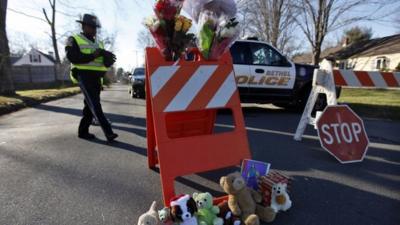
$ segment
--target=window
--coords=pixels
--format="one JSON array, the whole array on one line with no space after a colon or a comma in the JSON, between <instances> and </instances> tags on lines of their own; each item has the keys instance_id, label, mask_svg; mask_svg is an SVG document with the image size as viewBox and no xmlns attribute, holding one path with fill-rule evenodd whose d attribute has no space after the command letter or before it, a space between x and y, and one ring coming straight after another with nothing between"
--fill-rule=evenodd
<instances>
[{"instance_id":1,"label":"window","mask_svg":"<svg viewBox=\"0 0 400 225\"><path fill-rule=\"evenodd\" d=\"M144 75L145 73L145 69L143 68L136 68L133 73L133 75Z\"/></svg>"},{"instance_id":2,"label":"window","mask_svg":"<svg viewBox=\"0 0 400 225\"><path fill-rule=\"evenodd\" d=\"M345 67L345 62L341 61L339 64L339 69L344 69Z\"/></svg>"},{"instance_id":3,"label":"window","mask_svg":"<svg viewBox=\"0 0 400 225\"><path fill-rule=\"evenodd\" d=\"M248 64L249 62L249 49L247 43L237 42L231 47L230 51L233 59L233 63L236 64Z\"/></svg>"},{"instance_id":4,"label":"window","mask_svg":"<svg viewBox=\"0 0 400 225\"><path fill-rule=\"evenodd\" d=\"M256 65L275 66L279 66L284 67L289 66L286 59L274 49L267 45L261 44L253 44L251 48L252 56L252 64Z\"/></svg>"},{"instance_id":5,"label":"window","mask_svg":"<svg viewBox=\"0 0 400 225\"><path fill-rule=\"evenodd\" d=\"M376 68L374 69L383 70L384 70L388 68L388 59L385 57L380 57L376 59Z\"/></svg>"},{"instance_id":6,"label":"window","mask_svg":"<svg viewBox=\"0 0 400 225\"><path fill-rule=\"evenodd\" d=\"M41 55L37 54L30 54L30 62L33 63L41 63Z\"/></svg>"}]
</instances>

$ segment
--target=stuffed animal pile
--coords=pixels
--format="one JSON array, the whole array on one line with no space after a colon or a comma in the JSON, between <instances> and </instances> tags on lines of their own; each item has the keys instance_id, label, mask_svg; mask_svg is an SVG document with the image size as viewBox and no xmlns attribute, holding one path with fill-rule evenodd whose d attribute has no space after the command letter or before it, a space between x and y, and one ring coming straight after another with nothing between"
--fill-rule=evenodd
<instances>
[{"instance_id":1,"label":"stuffed animal pile","mask_svg":"<svg viewBox=\"0 0 400 225\"><path fill-rule=\"evenodd\" d=\"M279 211L286 211L293 205L286 190L286 184L279 183L273 186L272 191L271 206L262 206L262 197L260 193L246 186L246 183L240 173L233 173L220 178L220 185L223 190L228 196L228 201L224 201L215 206L213 203L213 196L209 193L194 193L192 196L188 195L180 195L170 200L170 207L157 211L156 206L156 202L154 202L148 211L139 217L138 225L259 225L261 221L269 223L273 221Z\"/></svg>"}]
</instances>

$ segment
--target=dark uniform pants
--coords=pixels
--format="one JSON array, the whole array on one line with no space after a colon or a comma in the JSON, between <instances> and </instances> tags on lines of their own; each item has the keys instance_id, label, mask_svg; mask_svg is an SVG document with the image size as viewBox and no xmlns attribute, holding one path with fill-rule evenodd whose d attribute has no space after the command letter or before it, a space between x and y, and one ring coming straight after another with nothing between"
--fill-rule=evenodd
<instances>
[{"instance_id":1,"label":"dark uniform pants","mask_svg":"<svg viewBox=\"0 0 400 225\"><path fill-rule=\"evenodd\" d=\"M79 134L85 134L89 133L89 127L92 123L94 116L98 121L103 130L103 132L107 135L113 134L113 132L110 124L104 115L100 101L101 86L102 86L101 82L101 78L98 76L92 76L89 75L85 76L78 76L80 86L85 97L84 103L83 116L80 123L79 128Z\"/></svg>"}]
</instances>

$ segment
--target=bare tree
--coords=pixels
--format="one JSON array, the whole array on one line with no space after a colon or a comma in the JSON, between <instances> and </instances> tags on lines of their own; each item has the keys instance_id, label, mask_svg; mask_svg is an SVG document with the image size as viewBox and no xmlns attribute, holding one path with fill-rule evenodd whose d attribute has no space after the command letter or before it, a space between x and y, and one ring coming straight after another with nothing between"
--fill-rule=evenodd
<instances>
[{"instance_id":1,"label":"bare tree","mask_svg":"<svg viewBox=\"0 0 400 225\"><path fill-rule=\"evenodd\" d=\"M150 33L148 29L142 29L138 34L137 40L138 44L138 47L143 49L147 47L154 47L155 45L154 39L153 38Z\"/></svg>"},{"instance_id":2,"label":"bare tree","mask_svg":"<svg viewBox=\"0 0 400 225\"><path fill-rule=\"evenodd\" d=\"M291 5L291 0L242 0L238 2L240 12L243 26L243 35L254 35L263 40L271 43L273 46L286 53L290 50L293 45L294 32L293 32L295 25L295 18L297 14L296 8Z\"/></svg>"},{"instance_id":3,"label":"bare tree","mask_svg":"<svg viewBox=\"0 0 400 225\"><path fill-rule=\"evenodd\" d=\"M11 65L9 56L10 54L6 30L6 21L7 5L8 1L6 0L0 0L0 94L14 94L15 92L13 81L11 75Z\"/></svg>"},{"instance_id":4,"label":"bare tree","mask_svg":"<svg viewBox=\"0 0 400 225\"><path fill-rule=\"evenodd\" d=\"M312 48L313 58L312 62L314 65L318 65L320 58L322 46L326 36L330 32L344 26L363 20L374 20L373 15L382 9L388 2L384 0L380 1L368 0L320 0L316 1L306 0L293 0L293 5L301 12L297 18L296 16L296 22L299 26L301 30L305 35ZM375 10L372 12L364 12L363 15L352 13L355 10L368 5Z\"/></svg>"},{"instance_id":5,"label":"bare tree","mask_svg":"<svg viewBox=\"0 0 400 225\"><path fill-rule=\"evenodd\" d=\"M48 0L51 8L51 20L45 8L42 9L46 20L50 27L51 31L51 37L55 55L55 60L57 64L60 64L61 62L59 53L57 40L56 25L56 0Z\"/></svg>"},{"instance_id":6,"label":"bare tree","mask_svg":"<svg viewBox=\"0 0 400 225\"><path fill-rule=\"evenodd\" d=\"M28 53L29 49L29 46L30 48L32 44L37 44L32 41L33 40L34 40L31 36L25 33L19 32L8 32L7 37L8 35L9 41L10 54L13 56L22 56L27 53Z\"/></svg>"}]
</instances>

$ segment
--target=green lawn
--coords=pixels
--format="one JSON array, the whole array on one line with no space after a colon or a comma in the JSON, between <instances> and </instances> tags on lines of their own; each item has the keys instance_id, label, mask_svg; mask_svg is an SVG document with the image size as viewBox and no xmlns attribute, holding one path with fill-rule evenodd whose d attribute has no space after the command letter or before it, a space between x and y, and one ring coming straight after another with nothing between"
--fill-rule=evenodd
<instances>
[{"instance_id":1,"label":"green lawn","mask_svg":"<svg viewBox=\"0 0 400 225\"><path fill-rule=\"evenodd\" d=\"M349 104L353 110L361 116L366 117L383 119L400 120L400 90L394 90L372 89L357 89L343 88L342 91L341 97L339 98L339 102Z\"/></svg>"},{"instance_id":2,"label":"green lawn","mask_svg":"<svg viewBox=\"0 0 400 225\"><path fill-rule=\"evenodd\" d=\"M80 89L77 87L70 87L66 88L44 89L39 90L35 90L17 91L15 95L11 96L0 96L0 114L5 113L19 109L24 107L29 106L43 102L64 97L79 93Z\"/></svg>"}]
</instances>

